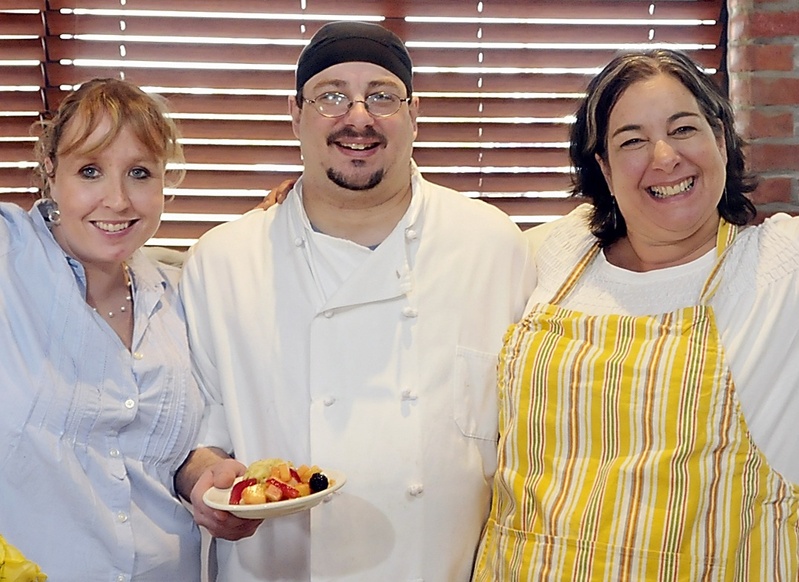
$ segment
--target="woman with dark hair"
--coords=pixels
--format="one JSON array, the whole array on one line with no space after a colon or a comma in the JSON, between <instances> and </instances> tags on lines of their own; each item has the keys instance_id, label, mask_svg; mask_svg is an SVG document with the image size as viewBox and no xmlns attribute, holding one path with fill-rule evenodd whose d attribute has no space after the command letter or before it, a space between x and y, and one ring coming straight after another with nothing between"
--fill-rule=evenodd
<instances>
[{"instance_id":1,"label":"woman with dark hair","mask_svg":"<svg viewBox=\"0 0 799 582\"><path fill-rule=\"evenodd\" d=\"M493 504L477 560L475 580L552 580L796 580L799 572L799 435L793 424L799 413L799 331L799 220L780 214L757 226L748 226L756 211L746 195L753 190L728 100L690 59L675 50L655 50L616 57L591 83L574 123L570 153L575 170L574 193L590 201L562 220L534 234L538 281L528 305L528 315L507 333L499 367L500 428L499 467L493 485Z\"/></svg>"},{"instance_id":2,"label":"woman with dark hair","mask_svg":"<svg viewBox=\"0 0 799 582\"><path fill-rule=\"evenodd\" d=\"M167 163L183 161L176 128L162 100L127 82L114 79L94 79L65 97L56 113L41 124L36 152L44 197L28 212L10 203L0 204L0 395L0 533L55 581L191 581L200 579L200 535L192 517L174 493L173 476L194 445L205 403L191 373L185 321L176 286L178 270L150 261L140 248L157 230L163 208Z\"/></svg>"},{"instance_id":3,"label":"woman with dark hair","mask_svg":"<svg viewBox=\"0 0 799 582\"><path fill-rule=\"evenodd\" d=\"M681 82L696 100L699 109L715 135L723 137L726 148L726 181L722 197L718 204L718 211L722 218L735 225L745 225L755 217L755 207L746 195L755 190L756 182L752 176L746 174L744 156L742 151L743 141L735 130L733 112L730 102L707 75L699 74L695 63L680 51L658 50L650 52L618 58L608 65L605 74L595 77L589 85L586 96L579 109L571 133L570 158L575 169L573 193L589 199L594 207L591 221L592 231L604 248L627 234L624 218L620 216L608 184L604 179L600 159L606 159L608 144L604 141L607 137L609 114L624 91L633 83L661 74L670 75Z\"/></svg>"}]
</instances>

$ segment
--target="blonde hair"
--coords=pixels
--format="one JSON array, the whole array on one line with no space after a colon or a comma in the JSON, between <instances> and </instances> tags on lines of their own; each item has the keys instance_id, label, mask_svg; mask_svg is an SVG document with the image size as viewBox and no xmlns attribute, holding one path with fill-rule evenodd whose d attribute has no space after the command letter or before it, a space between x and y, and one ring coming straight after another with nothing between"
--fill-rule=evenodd
<instances>
[{"instance_id":1,"label":"blonde hair","mask_svg":"<svg viewBox=\"0 0 799 582\"><path fill-rule=\"evenodd\" d=\"M167 162L184 162L182 147L178 142L179 132L176 125L169 115L169 109L165 100L160 96L148 94L130 82L111 78L96 78L84 83L65 97L52 117L37 122L33 127L39 138L34 150L37 165L36 172L43 197L49 197L48 177L52 176L60 156L82 150L90 136L104 119L111 119L111 128L102 140L84 152L90 154L107 147L117 136L124 127L130 128L148 151L166 167ZM63 142L66 126L79 122L81 126L69 142ZM169 183L176 185L184 178L185 170L174 171ZM52 166L49 173L46 163L49 159Z\"/></svg>"}]
</instances>

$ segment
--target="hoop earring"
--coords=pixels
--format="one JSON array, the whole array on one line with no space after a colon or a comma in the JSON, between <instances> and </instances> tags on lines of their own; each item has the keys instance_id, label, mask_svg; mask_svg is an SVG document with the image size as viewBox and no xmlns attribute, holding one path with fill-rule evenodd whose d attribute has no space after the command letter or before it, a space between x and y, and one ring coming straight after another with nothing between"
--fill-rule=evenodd
<instances>
[{"instance_id":1,"label":"hoop earring","mask_svg":"<svg viewBox=\"0 0 799 582\"><path fill-rule=\"evenodd\" d=\"M50 226L58 226L61 220L60 211L56 202L50 198L46 198L39 204L39 210L44 218Z\"/></svg>"}]
</instances>

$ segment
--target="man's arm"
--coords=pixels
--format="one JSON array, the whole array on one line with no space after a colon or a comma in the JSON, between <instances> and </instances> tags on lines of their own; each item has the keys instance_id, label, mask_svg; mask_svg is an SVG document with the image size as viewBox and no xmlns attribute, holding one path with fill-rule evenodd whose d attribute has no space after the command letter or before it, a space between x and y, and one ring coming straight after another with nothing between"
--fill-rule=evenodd
<instances>
[{"instance_id":1,"label":"man's arm","mask_svg":"<svg viewBox=\"0 0 799 582\"><path fill-rule=\"evenodd\" d=\"M175 487L178 494L192 504L195 522L207 529L212 536L234 541L253 535L262 520L241 519L228 512L212 509L205 504L202 498L205 492L212 487L223 489L231 486L237 477L243 474L246 468L243 464L230 457L225 451L214 447L206 447L193 450L175 474Z\"/></svg>"}]
</instances>

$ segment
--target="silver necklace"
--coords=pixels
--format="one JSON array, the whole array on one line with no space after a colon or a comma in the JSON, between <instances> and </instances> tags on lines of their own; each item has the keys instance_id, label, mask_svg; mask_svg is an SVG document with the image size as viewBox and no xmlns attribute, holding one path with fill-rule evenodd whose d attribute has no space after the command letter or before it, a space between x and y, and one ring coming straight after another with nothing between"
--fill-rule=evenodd
<instances>
[{"instance_id":1,"label":"silver necklace","mask_svg":"<svg viewBox=\"0 0 799 582\"><path fill-rule=\"evenodd\" d=\"M129 269L127 265L123 262L123 271L125 280L125 284L127 288L127 293L125 299L126 303L119 308L119 312L123 313L127 311L128 305L132 303L133 290L132 286L132 282L131 278L129 274ZM107 311L107 318L114 318L116 313L113 311ZM93 311L97 312L97 308L93 307Z\"/></svg>"}]
</instances>

